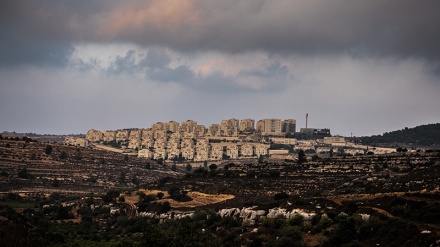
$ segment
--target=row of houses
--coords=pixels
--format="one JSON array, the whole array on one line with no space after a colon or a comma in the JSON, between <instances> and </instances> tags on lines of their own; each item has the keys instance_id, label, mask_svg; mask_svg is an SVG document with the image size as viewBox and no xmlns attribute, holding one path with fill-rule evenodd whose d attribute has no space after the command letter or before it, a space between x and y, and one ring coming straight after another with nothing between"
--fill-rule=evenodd
<instances>
[{"instance_id":1,"label":"row of houses","mask_svg":"<svg viewBox=\"0 0 440 247\"><path fill-rule=\"evenodd\" d=\"M180 144L174 140L165 144L164 140L159 140L159 143L152 148L146 148L138 151L138 156L153 159L163 159L174 160L181 159L197 161L232 159L249 158L254 158L267 155L269 152L270 145L261 143L235 143L231 142L209 143L209 139L199 139L196 141L191 138L184 138Z\"/></svg>"}]
</instances>

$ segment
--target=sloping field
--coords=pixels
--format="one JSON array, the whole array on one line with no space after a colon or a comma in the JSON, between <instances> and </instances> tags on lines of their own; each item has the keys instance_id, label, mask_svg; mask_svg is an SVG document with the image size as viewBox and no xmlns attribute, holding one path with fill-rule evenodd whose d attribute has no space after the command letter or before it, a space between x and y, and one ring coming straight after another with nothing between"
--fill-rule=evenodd
<instances>
[{"instance_id":1,"label":"sloping field","mask_svg":"<svg viewBox=\"0 0 440 247\"><path fill-rule=\"evenodd\" d=\"M162 199L156 201L161 203L167 201L170 203L171 207L176 208L188 207L189 208L214 204L218 203L235 198L235 195L225 194L207 194L199 192L194 191L188 192L187 196L191 198L191 201L179 202L174 200L170 198L169 194L165 191L153 190L143 190L145 191L140 191L148 195L150 194L155 195L159 192L165 193ZM126 203L131 204L137 203L140 197L136 195L124 195Z\"/></svg>"}]
</instances>

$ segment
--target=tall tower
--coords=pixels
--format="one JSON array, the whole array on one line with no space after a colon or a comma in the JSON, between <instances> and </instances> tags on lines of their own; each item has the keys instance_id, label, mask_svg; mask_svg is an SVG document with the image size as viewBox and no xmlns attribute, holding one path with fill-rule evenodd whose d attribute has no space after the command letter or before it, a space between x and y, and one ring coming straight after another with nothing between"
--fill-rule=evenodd
<instances>
[{"instance_id":1,"label":"tall tower","mask_svg":"<svg viewBox=\"0 0 440 247\"><path fill-rule=\"evenodd\" d=\"M306 130L308 127L308 113L306 113Z\"/></svg>"}]
</instances>

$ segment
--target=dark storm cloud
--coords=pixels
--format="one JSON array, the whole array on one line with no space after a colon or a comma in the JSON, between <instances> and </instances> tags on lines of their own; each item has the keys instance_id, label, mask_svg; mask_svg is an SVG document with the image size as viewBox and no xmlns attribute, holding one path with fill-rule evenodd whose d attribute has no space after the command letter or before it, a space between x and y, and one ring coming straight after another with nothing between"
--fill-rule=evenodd
<instances>
[{"instance_id":1,"label":"dark storm cloud","mask_svg":"<svg viewBox=\"0 0 440 247\"><path fill-rule=\"evenodd\" d=\"M0 5L0 63L2 66L28 64L37 64L55 66L63 66L67 64L68 58L74 50L69 39L65 40L64 30L65 25L63 16L51 16L45 15L44 9L38 7L37 1L3 1ZM48 6L47 12L53 11L52 6Z\"/></svg>"},{"instance_id":2,"label":"dark storm cloud","mask_svg":"<svg viewBox=\"0 0 440 247\"><path fill-rule=\"evenodd\" d=\"M143 46L161 46L184 52L202 50L213 50L230 53L236 53L260 50L278 53L300 53L311 54L347 52L359 56L413 56L436 60L440 59L440 16L437 12L440 8L440 1L434 0L421 1L405 0L375 0L363 1L341 0L325 1L321 0L297 1L278 0L204 1L193 0L185 1L172 0L150 1L112 1L102 0L80 1L59 1L47 0L33 1L16 0L1 2L0 10L0 64L5 65L29 64L64 65L71 55L75 42L113 43L124 42L133 43Z\"/></svg>"},{"instance_id":3,"label":"dark storm cloud","mask_svg":"<svg viewBox=\"0 0 440 247\"><path fill-rule=\"evenodd\" d=\"M154 4L148 4L136 11L120 11L128 16L121 22L122 14L116 15L112 20L115 39L131 41L146 45L153 44L165 45L182 51L203 49L223 51L232 53L259 50L275 52L313 53L334 52L350 52L356 55L377 55L418 56L436 59L440 57L440 32L437 27L440 23L438 12L440 2L434 0L419 2L408 0L394 0L352 1L346 0L324 1L261 1L202 1L188 1L194 4L170 12L177 16L175 20L165 14L164 19L147 17L154 14Z\"/></svg>"}]
</instances>

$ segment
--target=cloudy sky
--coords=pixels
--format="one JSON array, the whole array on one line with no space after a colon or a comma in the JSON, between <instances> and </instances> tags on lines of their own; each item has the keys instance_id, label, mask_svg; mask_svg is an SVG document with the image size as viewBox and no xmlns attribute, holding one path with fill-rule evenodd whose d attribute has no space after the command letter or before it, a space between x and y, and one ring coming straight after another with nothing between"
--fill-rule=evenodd
<instances>
[{"instance_id":1,"label":"cloudy sky","mask_svg":"<svg viewBox=\"0 0 440 247\"><path fill-rule=\"evenodd\" d=\"M85 133L92 128L101 130L125 128L145 128L158 121L181 121L192 119L207 126L231 118L266 118L297 119L298 128L305 127L305 114L309 113L309 127L330 128L333 134L363 136L440 121L440 1L434 0L417 1L411 0L221 0L76 0L13 0L0 2L0 131L9 131L60 134Z\"/></svg>"}]
</instances>

